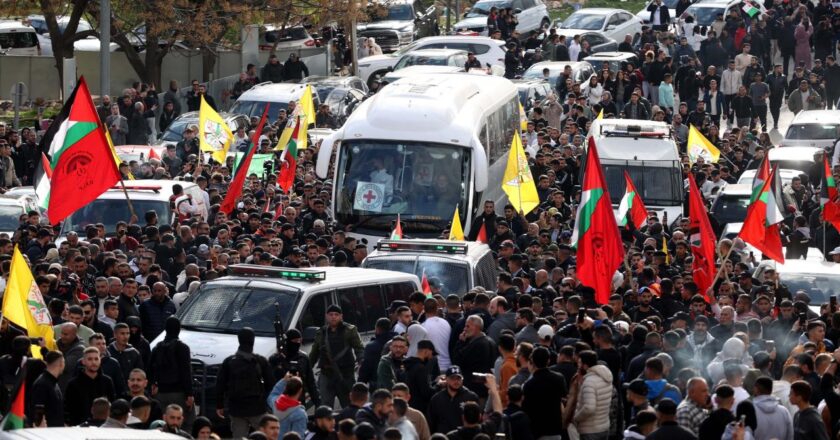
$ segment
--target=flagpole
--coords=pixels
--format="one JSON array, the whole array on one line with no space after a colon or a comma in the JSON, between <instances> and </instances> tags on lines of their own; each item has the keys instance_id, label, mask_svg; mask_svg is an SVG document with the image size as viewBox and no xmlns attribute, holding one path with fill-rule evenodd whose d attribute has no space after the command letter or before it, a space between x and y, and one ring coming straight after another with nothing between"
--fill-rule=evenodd
<instances>
[{"instance_id":1,"label":"flagpole","mask_svg":"<svg viewBox=\"0 0 840 440\"><path fill-rule=\"evenodd\" d=\"M725 263L729 258L734 248L734 240L731 244L727 253L721 262L721 265L719 269L716 274L716 275L711 284L710 287L713 288L717 281L720 277L722 273L725 268Z\"/></svg>"},{"instance_id":2,"label":"flagpole","mask_svg":"<svg viewBox=\"0 0 840 440\"><path fill-rule=\"evenodd\" d=\"M136 214L132 201L131 201L124 183L124 180L121 173L120 174L120 181L121 187L126 199L129 208L130 214L132 218L137 219L134 221L139 221L139 219Z\"/></svg>"}]
</instances>

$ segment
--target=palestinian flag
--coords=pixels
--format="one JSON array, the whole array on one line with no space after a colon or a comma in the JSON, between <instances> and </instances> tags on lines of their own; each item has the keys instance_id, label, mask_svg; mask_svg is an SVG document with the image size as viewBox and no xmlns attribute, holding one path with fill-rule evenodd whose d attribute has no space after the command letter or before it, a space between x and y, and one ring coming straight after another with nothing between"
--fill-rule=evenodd
<instances>
[{"instance_id":1,"label":"palestinian flag","mask_svg":"<svg viewBox=\"0 0 840 440\"><path fill-rule=\"evenodd\" d=\"M607 303L612 292L612 280L615 270L622 264L624 257L624 250L612 207L608 190L602 170L594 139L590 137L587 152L580 204L578 208L571 245L577 248L577 276L581 283L594 289L596 303L601 304Z\"/></svg>"},{"instance_id":2,"label":"palestinian flag","mask_svg":"<svg viewBox=\"0 0 840 440\"><path fill-rule=\"evenodd\" d=\"M840 232L840 193L838 190L837 185L833 176L831 167L825 154L823 159L824 165L821 193L820 194L820 201L824 221L831 223Z\"/></svg>"},{"instance_id":3,"label":"palestinian flag","mask_svg":"<svg viewBox=\"0 0 840 440\"><path fill-rule=\"evenodd\" d=\"M230 214L235 207L238 199L242 192L246 176L253 156L258 148L258 141L262 133L263 128L267 119L267 115L269 104L266 104L263 114L254 135L251 140L248 150L244 156L243 160L236 166L233 178L223 201L220 207L220 211Z\"/></svg>"},{"instance_id":4,"label":"palestinian flag","mask_svg":"<svg viewBox=\"0 0 840 440\"><path fill-rule=\"evenodd\" d=\"M22 380L20 384L9 412L5 415L0 423L0 431L7 431L25 428L24 427L25 409L25 380Z\"/></svg>"},{"instance_id":5,"label":"palestinian flag","mask_svg":"<svg viewBox=\"0 0 840 440\"><path fill-rule=\"evenodd\" d=\"M301 115L297 107L295 111L289 119L287 123L287 130L291 129L291 134L280 158L281 163L277 183L288 195L295 181L297 165L296 162L299 137L302 123L301 119L306 115Z\"/></svg>"},{"instance_id":6,"label":"palestinian flag","mask_svg":"<svg viewBox=\"0 0 840 440\"><path fill-rule=\"evenodd\" d=\"M692 276L698 287L699 292L705 297L706 301L711 302L706 291L711 287L716 274L716 268L715 264L716 256L715 244L717 239L713 230L701 195L694 178L690 174L689 179L689 242L693 258L692 269Z\"/></svg>"},{"instance_id":7,"label":"palestinian flag","mask_svg":"<svg viewBox=\"0 0 840 440\"><path fill-rule=\"evenodd\" d=\"M402 227L400 218L400 214L398 213L396 224L394 229L391 233L389 238L391 239L389 240L401 240L403 237Z\"/></svg>"},{"instance_id":8,"label":"palestinian flag","mask_svg":"<svg viewBox=\"0 0 840 440\"><path fill-rule=\"evenodd\" d=\"M628 213L633 224L637 229L644 226L647 219L648 213L642 200L636 189L628 172L626 170L624 173L626 189L623 197L620 202L617 219L619 226L627 226Z\"/></svg>"},{"instance_id":9,"label":"palestinian flag","mask_svg":"<svg viewBox=\"0 0 840 440\"><path fill-rule=\"evenodd\" d=\"M35 191L38 198L39 207L44 211L46 211L49 205L50 187L50 181L52 177L52 169L49 161L45 154L41 152L41 167L36 168L34 177L35 187Z\"/></svg>"},{"instance_id":10,"label":"palestinian flag","mask_svg":"<svg viewBox=\"0 0 840 440\"><path fill-rule=\"evenodd\" d=\"M50 142L48 153L53 171L51 182L48 208L50 220L55 226L75 211L91 202L122 179L120 174L104 131L99 122L99 118L87 87L85 80L82 76L71 96L72 100L66 102L63 110L68 109L67 118L61 122Z\"/></svg>"},{"instance_id":11,"label":"palestinian flag","mask_svg":"<svg viewBox=\"0 0 840 440\"><path fill-rule=\"evenodd\" d=\"M480 227L476 237L476 242L487 243L488 243L486 229L485 223L483 221L481 226L482 227Z\"/></svg>"},{"instance_id":12,"label":"palestinian flag","mask_svg":"<svg viewBox=\"0 0 840 440\"><path fill-rule=\"evenodd\" d=\"M784 220L771 191L772 177L778 170L773 170L768 180L764 184L757 197L748 208L747 215L739 235L739 237L759 250L766 256L780 263L784 263L784 258L779 223Z\"/></svg>"},{"instance_id":13,"label":"palestinian flag","mask_svg":"<svg viewBox=\"0 0 840 440\"><path fill-rule=\"evenodd\" d=\"M744 2L742 9L748 16L752 18L753 17L761 12L759 8L757 6L750 2Z\"/></svg>"},{"instance_id":14,"label":"palestinian flag","mask_svg":"<svg viewBox=\"0 0 840 440\"><path fill-rule=\"evenodd\" d=\"M431 298L433 296L431 290L429 282L424 270L422 274L421 285L422 291L426 296L427 297Z\"/></svg>"}]
</instances>

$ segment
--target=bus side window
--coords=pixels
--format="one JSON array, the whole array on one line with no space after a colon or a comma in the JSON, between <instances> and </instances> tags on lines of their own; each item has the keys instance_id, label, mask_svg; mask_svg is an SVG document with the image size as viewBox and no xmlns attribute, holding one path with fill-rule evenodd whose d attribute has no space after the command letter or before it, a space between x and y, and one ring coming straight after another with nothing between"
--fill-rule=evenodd
<instances>
[{"instance_id":1,"label":"bus side window","mask_svg":"<svg viewBox=\"0 0 840 440\"><path fill-rule=\"evenodd\" d=\"M391 304L393 301L400 300L407 302L409 297L416 289L412 283L408 282L402 282L404 283L389 284L383 285L385 300L385 304Z\"/></svg>"},{"instance_id":2,"label":"bus side window","mask_svg":"<svg viewBox=\"0 0 840 440\"><path fill-rule=\"evenodd\" d=\"M342 308L344 319L348 322L357 326L359 333L373 331L376 319L381 316L370 315L366 299L374 297L379 297L379 285L355 287L337 290L339 304Z\"/></svg>"},{"instance_id":3,"label":"bus side window","mask_svg":"<svg viewBox=\"0 0 840 440\"><path fill-rule=\"evenodd\" d=\"M492 253L487 253L480 259L478 264L476 267L476 284L487 289L493 289L496 284L496 263L492 256Z\"/></svg>"}]
</instances>

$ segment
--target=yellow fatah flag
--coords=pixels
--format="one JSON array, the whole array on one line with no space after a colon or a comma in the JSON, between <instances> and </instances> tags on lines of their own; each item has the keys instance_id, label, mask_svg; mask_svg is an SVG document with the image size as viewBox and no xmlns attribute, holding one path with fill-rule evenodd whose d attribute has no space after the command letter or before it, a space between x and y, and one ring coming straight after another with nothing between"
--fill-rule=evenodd
<instances>
[{"instance_id":1,"label":"yellow fatah flag","mask_svg":"<svg viewBox=\"0 0 840 440\"><path fill-rule=\"evenodd\" d=\"M519 103L520 126L520 128L521 132L525 132L527 129L528 120L526 111L525 110L521 103Z\"/></svg>"},{"instance_id":2,"label":"yellow fatah flag","mask_svg":"<svg viewBox=\"0 0 840 440\"><path fill-rule=\"evenodd\" d=\"M464 234L460 219L459 210L457 204L456 207L451 224L449 236L449 240L452 241L460 240L461 241L465 240Z\"/></svg>"},{"instance_id":3,"label":"yellow fatah flag","mask_svg":"<svg viewBox=\"0 0 840 440\"><path fill-rule=\"evenodd\" d=\"M277 151L283 151L293 138L295 141L296 150L305 149L308 147L308 127L306 121L307 117L300 106L296 106L292 113L288 118L287 123L282 132L275 149Z\"/></svg>"},{"instance_id":4,"label":"yellow fatah flag","mask_svg":"<svg viewBox=\"0 0 840 440\"><path fill-rule=\"evenodd\" d=\"M112 140L109 133L109 130L105 129L103 125L104 132L116 164L118 169L123 160L118 156L116 151ZM129 168L128 175L129 180L136 180Z\"/></svg>"},{"instance_id":5,"label":"yellow fatah flag","mask_svg":"<svg viewBox=\"0 0 840 440\"><path fill-rule=\"evenodd\" d=\"M313 93L310 85L307 84L301 97L298 103L299 107L301 107L301 111L305 114L306 118L306 124L307 128L309 124L315 124L316 120L316 110L314 106Z\"/></svg>"},{"instance_id":6,"label":"yellow fatah flag","mask_svg":"<svg viewBox=\"0 0 840 440\"><path fill-rule=\"evenodd\" d=\"M667 244L667 240L664 236L662 239L662 250L665 254L665 262L666 264L670 264L671 262L669 250Z\"/></svg>"},{"instance_id":7,"label":"yellow fatah flag","mask_svg":"<svg viewBox=\"0 0 840 440\"><path fill-rule=\"evenodd\" d=\"M720 157L720 150L708 140L695 126L691 125L688 136L687 145L687 151L691 165L696 162L698 157L703 157L706 162L717 163Z\"/></svg>"},{"instance_id":8,"label":"yellow fatah flag","mask_svg":"<svg viewBox=\"0 0 840 440\"><path fill-rule=\"evenodd\" d=\"M3 299L2 310L3 317L26 331L30 338L43 338L48 349L52 350L56 349L54 334L48 309L26 261L16 246L13 252L9 275ZM33 356L40 358L40 347L33 345L32 352Z\"/></svg>"},{"instance_id":9,"label":"yellow fatah flag","mask_svg":"<svg viewBox=\"0 0 840 440\"><path fill-rule=\"evenodd\" d=\"M604 112L603 107L599 112L596 119L599 120L603 120L604 118Z\"/></svg>"},{"instance_id":10,"label":"yellow fatah flag","mask_svg":"<svg viewBox=\"0 0 840 440\"><path fill-rule=\"evenodd\" d=\"M502 183L502 188L507 195L511 204L523 215L528 213L539 205L539 198L533 178L530 171L528 162L523 149L520 135L518 132L514 134Z\"/></svg>"},{"instance_id":11,"label":"yellow fatah flag","mask_svg":"<svg viewBox=\"0 0 840 440\"><path fill-rule=\"evenodd\" d=\"M224 120L205 100L202 95L201 99L199 115L199 138L200 150L206 152L211 153L212 157L218 162L225 163L226 155L233 138L232 132Z\"/></svg>"}]
</instances>

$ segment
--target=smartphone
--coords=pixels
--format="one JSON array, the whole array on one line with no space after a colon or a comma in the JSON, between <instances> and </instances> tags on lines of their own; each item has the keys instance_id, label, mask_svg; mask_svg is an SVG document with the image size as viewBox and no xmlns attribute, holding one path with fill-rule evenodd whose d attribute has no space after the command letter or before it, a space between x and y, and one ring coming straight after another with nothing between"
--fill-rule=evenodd
<instances>
[{"instance_id":1,"label":"smartphone","mask_svg":"<svg viewBox=\"0 0 840 440\"><path fill-rule=\"evenodd\" d=\"M486 383L487 379L487 375L486 374L474 372L472 375L474 383L478 383L482 384Z\"/></svg>"},{"instance_id":2,"label":"smartphone","mask_svg":"<svg viewBox=\"0 0 840 440\"><path fill-rule=\"evenodd\" d=\"M582 308L580 309L579 309L577 317L577 322L583 322L585 319L586 314L586 310Z\"/></svg>"},{"instance_id":3,"label":"smartphone","mask_svg":"<svg viewBox=\"0 0 840 440\"><path fill-rule=\"evenodd\" d=\"M288 368L289 373L295 376L299 376L299 365L297 361L290 361L289 364L289 370Z\"/></svg>"},{"instance_id":4,"label":"smartphone","mask_svg":"<svg viewBox=\"0 0 840 440\"><path fill-rule=\"evenodd\" d=\"M776 350L775 340L765 340L765 351L769 353Z\"/></svg>"},{"instance_id":5,"label":"smartphone","mask_svg":"<svg viewBox=\"0 0 840 440\"><path fill-rule=\"evenodd\" d=\"M806 313L800 313L799 316L799 324L800 326L804 326L806 324L807 318Z\"/></svg>"},{"instance_id":6,"label":"smartphone","mask_svg":"<svg viewBox=\"0 0 840 440\"><path fill-rule=\"evenodd\" d=\"M830 298L830 309L832 313L836 311L837 307L837 297L833 296L832 296Z\"/></svg>"},{"instance_id":7,"label":"smartphone","mask_svg":"<svg viewBox=\"0 0 840 440\"><path fill-rule=\"evenodd\" d=\"M739 420L739 426L745 426L745 421L746 415L742 415Z\"/></svg>"}]
</instances>

